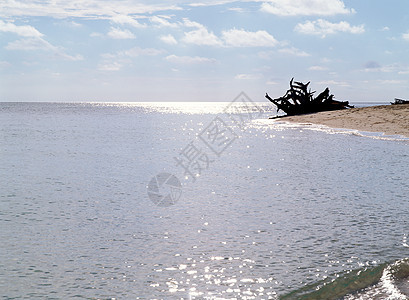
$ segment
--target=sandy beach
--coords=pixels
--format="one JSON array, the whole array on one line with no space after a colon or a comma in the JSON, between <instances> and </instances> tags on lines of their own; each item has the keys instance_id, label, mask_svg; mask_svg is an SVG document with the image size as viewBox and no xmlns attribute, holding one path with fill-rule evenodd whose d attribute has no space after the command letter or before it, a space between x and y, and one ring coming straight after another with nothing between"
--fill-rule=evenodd
<instances>
[{"instance_id":1,"label":"sandy beach","mask_svg":"<svg viewBox=\"0 0 409 300\"><path fill-rule=\"evenodd\" d=\"M333 111L321 112L313 114L285 117L280 120L284 121L302 123L308 123L321 124L334 128L357 129L355 130L374 132L382 132L388 135L401 135L409 137L409 104L402 104L400 105L385 105L350 109Z\"/></svg>"}]
</instances>

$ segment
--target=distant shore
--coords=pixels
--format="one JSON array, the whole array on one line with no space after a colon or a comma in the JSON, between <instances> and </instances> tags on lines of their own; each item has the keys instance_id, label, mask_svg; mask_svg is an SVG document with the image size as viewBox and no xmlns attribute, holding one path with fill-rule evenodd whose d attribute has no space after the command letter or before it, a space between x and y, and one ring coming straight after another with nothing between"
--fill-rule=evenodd
<instances>
[{"instance_id":1,"label":"distant shore","mask_svg":"<svg viewBox=\"0 0 409 300\"><path fill-rule=\"evenodd\" d=\"M285 117L280 120L284 121L302 123L309 123L320 124L335 128L356 129L356 130L372 132L382 132L387 135L401 135L409 137L409 104L402 104L400 105L385 105L348 109L342 110L321 112L312 114Z\"/></svg>"}]
</instances>

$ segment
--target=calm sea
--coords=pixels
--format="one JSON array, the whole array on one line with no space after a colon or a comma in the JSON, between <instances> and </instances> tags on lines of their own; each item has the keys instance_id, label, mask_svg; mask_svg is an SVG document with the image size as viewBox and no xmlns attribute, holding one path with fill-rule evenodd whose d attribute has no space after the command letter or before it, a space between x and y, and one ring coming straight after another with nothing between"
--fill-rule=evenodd
<instances>
[{"instance_id":1,"label":"calm sea","mask_svg":"<svg viewBox=\"0 0 409 300\"><path fill-rule=\"evenodd\" d=\"M0 103L0 292L4 299L258 299L407 299L409 292L409 139L309 125L292 125L267 119L275 111L269 106L254 106L250 113L248 107L225 111L227 103L144 103Z\"/></svg>"}]
</instances>

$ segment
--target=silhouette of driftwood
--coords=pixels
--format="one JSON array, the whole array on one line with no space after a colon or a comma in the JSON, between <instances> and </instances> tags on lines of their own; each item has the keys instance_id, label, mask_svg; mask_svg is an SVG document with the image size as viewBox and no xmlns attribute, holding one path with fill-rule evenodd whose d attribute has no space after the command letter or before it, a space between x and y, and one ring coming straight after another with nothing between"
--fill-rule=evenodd
<instances>
[{"instance_id":1,"label":"silhouette of driftwood","mask_svg":"<svg viewBox=\"0 0 409 300\"><path fill-rule=\"evenodd\" d=\"M266 93L265 97L277 106L277 112L281 110L285 112L288 116L326 111L344 109L349 108L353 108L348 101L338 101L333 99L334 95L330 94L328 87L316 97L313 97L315 91L311 92L311 89L308 89L309 82L305 84L301 82L294 81L293 77L290 82L290 89L286 92L284 96L274 99L273 99Z\"/></svg>"},{"instance_id":2,"label":"silhouette of driftwood","mask_svg":"<svg viewBox=\"0 0 409 300\"><path fill-rule=\"evenodd\" d=\"M392 106L393 105L400 104L409 104L409 100L400 99L398 98L393 99L396 101L392 103L391 101Z\"/></svg>"}]
</instances>

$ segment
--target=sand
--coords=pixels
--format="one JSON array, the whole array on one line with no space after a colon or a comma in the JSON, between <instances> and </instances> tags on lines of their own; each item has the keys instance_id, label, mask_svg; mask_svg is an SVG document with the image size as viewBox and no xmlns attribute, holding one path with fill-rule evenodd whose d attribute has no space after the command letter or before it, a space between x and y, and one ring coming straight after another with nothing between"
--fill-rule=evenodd
<instances>
[{"instance_id":1,"label":"sand","mask_svg":"<svg viewBox=\"0 0 409 300\"><path fill-rule=\"evenodd\" d=\"M387 135L401 135L409 137L409 104L402 104L400 105L384 105L333 111L322 112L311 114L287 117L279 119L280 121L284 121L300 123L307 123L320 124L335 128L355 129L360 131L377 132L382 132Z\"/></svg>"}]
</instances>

